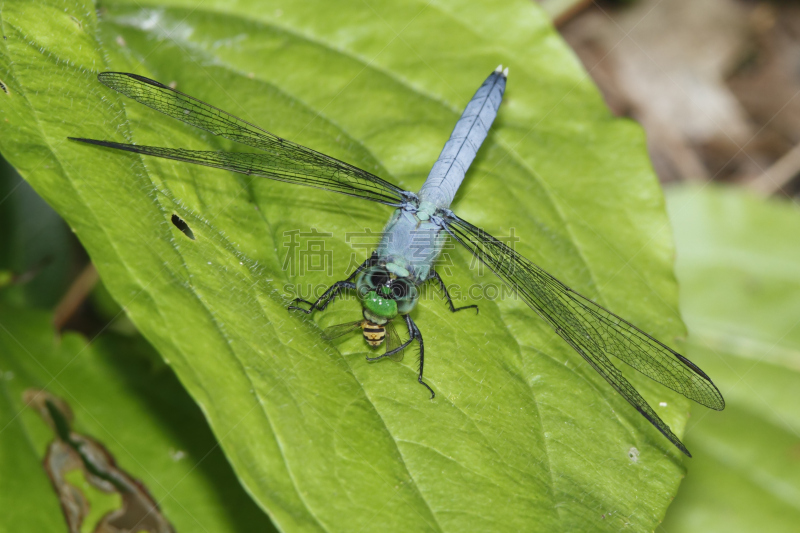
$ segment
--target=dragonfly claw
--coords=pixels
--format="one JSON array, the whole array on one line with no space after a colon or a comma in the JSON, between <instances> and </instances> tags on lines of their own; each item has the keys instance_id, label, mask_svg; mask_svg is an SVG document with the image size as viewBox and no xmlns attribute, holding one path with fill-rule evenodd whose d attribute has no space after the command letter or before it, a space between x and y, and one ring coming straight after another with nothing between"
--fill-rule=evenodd
<instances>
[{"instance_id":1,"label":"dragonfly claw","mask_svg":"<svg viewBox=\"0 0 800 533\"><path fill-rule=\"evenodd\" d=\"M418 382L422 385L426 387L430 392L431 393L430 400L432 400L435 398L435 394L432 388L423 381L421 376L419 377L418 378Z\"/></svg>"}]
</instances>

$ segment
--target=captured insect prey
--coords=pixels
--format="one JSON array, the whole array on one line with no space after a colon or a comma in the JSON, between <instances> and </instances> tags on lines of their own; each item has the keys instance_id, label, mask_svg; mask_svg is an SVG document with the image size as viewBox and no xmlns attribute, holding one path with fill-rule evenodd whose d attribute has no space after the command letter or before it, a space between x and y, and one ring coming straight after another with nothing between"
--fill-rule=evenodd
<instances>
[{"instance_id":1,"label":"captured insect prey","mask_svg":"<svg viewBox=\"0 0 800 533\"><path fill-rule=\"evenodd\" d=\"M418 382L428 390L433 400L435 393L423 378L425 355L422 331L411 317L423 284L433 282L441 289L451 312L476 309L476 304L456 308L441 277L433 267L448 237L461 244L498 276L533 310L530 320L544 320L620 394L680 450L690 457L688 450L611 361L612 355L646 376L711 409L722 410L725 404L722 395L707 375L692 362L627 321L571 289L503 243L450 210L450 205L496 116L506 88L508 70L500 66L489 75L471 99L418 193L407 191L361 169L282 138L159 82L135 74L106 72L98 76L100 82L134 100L178 120L224 138L261 150L257 153L194 150L148 146L80 138L70 140L226 170L331 191L383 204L394 208L375 252L346 279L333 283L316 302L296 299L288 309L305 313L323 310L345 291L355 291L363 309L361 319L324 330L326 340L361 331L367 344L375 348L385 343L385 353L368 359L402 359L404 350L416 340L419 350ZM395 319L404 321L409 338L402 343L393 323Z\"/></svg>"}]
</instances>

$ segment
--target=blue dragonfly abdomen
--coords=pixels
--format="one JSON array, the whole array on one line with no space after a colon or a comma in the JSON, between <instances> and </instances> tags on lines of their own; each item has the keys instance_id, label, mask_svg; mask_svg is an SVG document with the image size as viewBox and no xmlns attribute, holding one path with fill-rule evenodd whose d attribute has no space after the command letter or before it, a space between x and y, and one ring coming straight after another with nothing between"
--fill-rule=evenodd
<instances>
[{"instance_id":1,"label":"blue dragonfly abdomen","mask_svg":"<svg viewBox=\"0 0 800 533\"><path fill-rule=\"evenodd\" d=\"M420 284L429 278L434 263L440 254L447 235L442 225L430 218L438 208L449 208L463 179L495 118L503 97L508 71L499 66L482 84L466 107L418 195L419 205L412 209L408 204L397 210L386 225L377 253L381 260L391 272L399 277L407 277Z\"/></svg>"},{"instance_id":2,"label":"blue dragonfly abdomen","mask_svg":"<svg viewBox=\"0 0 800 533\"><path fill-rule=\"evenodd\" d=\"M458 189L487 134L496 116L504 94L508 69L502 71L502 64L486 79L467 106L429 174L419 193L420 206L423 211L429 205L434 208L448 208L452 202Z\"/></svg>"}]
</instances>

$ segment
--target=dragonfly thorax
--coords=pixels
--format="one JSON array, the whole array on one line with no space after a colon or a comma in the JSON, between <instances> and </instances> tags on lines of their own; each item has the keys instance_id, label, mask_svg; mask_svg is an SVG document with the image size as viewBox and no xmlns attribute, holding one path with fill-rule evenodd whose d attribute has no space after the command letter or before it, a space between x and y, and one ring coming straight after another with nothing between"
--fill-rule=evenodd
<instances>
[{"instance_id":1,"label":"dragonfly thorax","mask_svg":"<svg viewBox=\"0 0 800 533\"><path fill-rule=\"evenodd\" d=\"M381 241L376 251L384 265L400 277L407 277L419 284L429 278L432 268L442 249L448 235L444 229L441 218L437 215L440 209L430 202L421 202L417 206L410 202L396 210L385 227Z\"/></svg>"}]
</instances>

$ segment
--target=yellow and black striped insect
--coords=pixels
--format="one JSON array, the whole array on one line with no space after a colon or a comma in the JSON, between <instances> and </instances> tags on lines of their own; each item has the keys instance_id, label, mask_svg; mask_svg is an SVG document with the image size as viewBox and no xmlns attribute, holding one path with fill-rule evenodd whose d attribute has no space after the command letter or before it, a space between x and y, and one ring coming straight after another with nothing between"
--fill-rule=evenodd
<instances>
[{"instance_id":1,"label":"yellow and black striped insect","mask_svg":"<svg viewBox=\"0 0 800 533\"><path fill-rule=\"evenodd\" d=\"M390 320L382 324L365 319L358 321L336 325L326 328L323 333L323 337L327 340L332 340L341 337L358 329L362 330L364 338L371 347L376 348L385 342L386 344L386 350L384 354L373 358L366 358L370 361L382 359L388 357L395 361L402 361L404 354L404 350L398 350L402 343L398 333Z\"/></svg>"}]
</instances>

